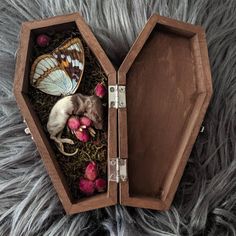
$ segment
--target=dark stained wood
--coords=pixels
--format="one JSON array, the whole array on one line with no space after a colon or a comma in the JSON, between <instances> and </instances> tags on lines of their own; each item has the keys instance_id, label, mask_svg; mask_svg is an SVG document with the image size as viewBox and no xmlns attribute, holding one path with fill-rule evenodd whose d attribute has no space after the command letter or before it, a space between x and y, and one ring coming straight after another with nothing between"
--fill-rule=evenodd
<instances>
[{"instance_id":1,"label":"dark stained wood","mask_svg":"<svg viewBox=\"0 0 236 236\"><path fill-rule=\"evenodd\" d=\"M42 33L52 28L58 31L70 28L76 24L80 32L98 60L108 77L109 84L116 84L116 74L115 70L105 54L103 50L92 33L90 29L78 13L55 17L44 20L30 22L26 22L22 24L20 45L17 60L14 87L14 91L15 97L24 119L25 119L30 130L33 138L49 175L61 201L64 207L65 211L69 214L95 209L102 207L113 205L117 203L117 183L112 182L108 182L108 189L107 193L94 196L85 200L83 199L76 201L72 198L64 177L54 156L50 143L45 134L40 124L39 120L30 103L27 94L28 90L30 66L29 59L31 56L31 44L35 34L40 32ZM117 123L117 111L109 110L108 115L109 124L108 125L108 141L109 145L108 150L108 173L110 172L109 165L109 159L117 156L117 135L116 131Z\"/></svg>"},{"instance_id":2,"label":"dark stained wood","mask_svg":"<svg viewBox=\"0 0 236 236\"><path fill-rule=\"evenodd\" d=\"M197 136L212 94L212 85L210 68L204 31L201 27L188 24L156 15L151 17L133 45L117 73L93 34L89 27L78 13L74 13L42 20L22 23L21 36L19 51L17 59L14 87L14 92L16 100L29 127L39 152L60 199L67 213L72 214L113 205L118 202L123 205L161 210L166 210L170 206L182 175L193 145ZM27 95L29 81L31 46L34 35L51 29L59 31L75 26L76 24L83 38L94 54L108 77L108 85L114 85L118 83L127 87L127 107L119 110L112 108L108 110L108 177L111 173L109 159L118 157L123 158L128 158L128 181L118 184L114 182L108 182L108 189L106 193L77 201L72 198L64 177L60 170L52 149L40 124L38 117L34 112Z\"/></svg>"},{"instance_id":3,"label":"dark stained wood","mask_svg":"<svg viewBox=\"0 0 236 236\"><path fill-rule=\"evenodd\" d=\"M120 144L120 153L122 158L128 152L128 171L129 181L120 185L121 204L162 210L168 208L172 201L193 145L198 133L212 93L210 72L204 32L201 28L155 15L148 22L122 64L118 72L118 83L126 84L127 94L127 109L119 112L118 116L119 122ZM205 65L209 69L204 69Z\"/></svg>"},{"instance_id":4,"label":"dark stained wood","mask_svg":"<svg viewBox=\"0 0 236 236\"><path fill-rule=\"evenodd\" d=\"M127 130L127 109L125 108L123 109L119 109L118 112L118 121L119 133L118 137L119 149L119 157L122 158L127 158L128 156L128 150L127 143L128 139Z\"/></svg>"},{"instance_id":5,"label":"dark stained wood","mask_svg":"<svg viewBox=\"0 0 236 236\"><path fill-rule=\"evenodd\" d=\"M197 38L199 45L199 49L198 54L200 58L201 56L201 62L203 71L202 72L202 76L204 79L204 84L202 88L204 91L200 94L201 98L198 98L204 100L199 113L192 133L189 138L188 146L187 146L183 155L183 160L179 165L170 187L174 193L176 191L181 177L185 167L185 163L187 160L191 151L193 145L195 141L197 136L203 120L213 92L211 75L207 46L206 41L205 34L203 30L202 30L197 34ZM169 205L170 205L175 195L170 193L166 195L166 199L165 202Z\"/></svg>"},{"instance_id":6,"label":"dark stained wood","mask_svg":"<svg viewBox=\"0 0 236 236\"><path fill-rule=\"evenodd\" d=\"M137 195L154 197L158 196L161 188L163 188L163 183L168 176L169 170L175 162L176 154L181 151L179 148L186 124L188 122L192 107L196 101L196 86L189 40L171 33L163 32L158 31L158 25L151 35L140 53L131 67L127 75L127 85L128 135L130 186L130 193Z\"/></svg>"},{"instance_id":7,"label":"dark stained wood","mask_svg":"<svg viewBox=\"0 0 236 236\"><path fill-rule=\"evenodd\" d=\"M117 144L117 121L118 119L117 114L117 110L112 108L109 108L108 121L108 179L111 174L111 170L110 168L109 161L111 158L115 158L118 156L117 149L118 149ZM110 180L108 186L108 190L109 200L112 202L108 204L111 205L113 205L118 203L117 193L118 189L118 184L115 182L111 182ZM111 86L116 84L116 73L111 73L108 77L108 85Z\"/></svg>"},{"instance_id":8,"label":"dark stained wood","mask_svg":"<svg viewBox=\"0 0 236 236\"><path fill-rule=\"evenodd\" d=\"M21 99L21 92L25 92L27 91L27 87L26 84L28 84L26 80L24 80L25 68L26 63L27 65L28 60L29 50L28 46L30 43L30 29L23 23L21 27L20 38L20 42L19 44L17 58L16 63L15 78L20 78L14 80L13 89L15 93L16 99L16 100Z\"/></svg>"}]
</instances>

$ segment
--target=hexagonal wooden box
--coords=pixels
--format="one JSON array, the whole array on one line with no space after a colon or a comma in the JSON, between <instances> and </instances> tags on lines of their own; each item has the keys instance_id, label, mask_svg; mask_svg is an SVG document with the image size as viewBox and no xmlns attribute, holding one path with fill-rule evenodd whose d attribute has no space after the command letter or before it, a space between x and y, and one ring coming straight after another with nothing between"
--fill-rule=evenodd
<instances>
[{"instance_id":1,"label":"hexagonal wooden box","mask_svg":"<svg viewBox=\"0 0 236 236\"><path fill-rule=\"evenodd\" d=\"M22 23L20 46L18 53L14 86L14 91L18 105L26 122L54 186L67 213L71 214L117 204L161 210L169 209L182 175L193 145L197 136L212 94L212 84L205 35L202 28L156 15L151 17L133 45L118 71L116 71L91 31L80 15L76 13L37 21ZM32 51L32 39L34 35L50 30L62 31L71 27L72 25L77 27L84 40L99 62L108 78L109 96L112 100L110 89L124 89L123 104L119 100L117 106L112 105L113 101L109 100L108 122L108 154L107 158L108 174L108 188L106 193L101 194L79 200L73 199L64 177L55 158L53 150L28 97L30 65L30 59ZM117 169L116 175L115 182L113 176ZM121 175L127 175L127 179Z\"/></svg>"}]
</instances>

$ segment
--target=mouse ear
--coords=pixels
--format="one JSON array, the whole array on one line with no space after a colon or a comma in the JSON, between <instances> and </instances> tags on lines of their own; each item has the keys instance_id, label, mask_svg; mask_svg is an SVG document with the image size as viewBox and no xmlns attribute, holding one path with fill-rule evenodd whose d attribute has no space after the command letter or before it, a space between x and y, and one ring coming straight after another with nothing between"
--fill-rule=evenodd
<instances>
[{"instance_id":1,"label":"mouse ear","mask_svg":"<svg viewBox=\"0 0 236 236\"><path fill-rule=\"evenodd\" d=\"M85 108L85 100L83 95L78 93L71 96L71 101L74 107L74 111L72 111L76 114L80 112L83 112Z\"/></svg>"},{"instance_id":2,"label":"mouse ear","mask_svg":"<svg viewBox=\"0 0 236 236\"><path fill-rule=\"evenodd\" d=\"M92 103L91 99L86 99L85 104L85 105L87 108L91 108L92 104Z\"/></svg>"}]
</instances>

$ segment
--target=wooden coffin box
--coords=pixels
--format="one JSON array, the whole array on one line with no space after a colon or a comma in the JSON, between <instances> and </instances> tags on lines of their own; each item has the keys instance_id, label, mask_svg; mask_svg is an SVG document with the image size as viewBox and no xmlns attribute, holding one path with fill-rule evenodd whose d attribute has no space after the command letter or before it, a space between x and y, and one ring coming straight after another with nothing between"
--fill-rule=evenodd
<instances>
[{"instance_id":1,"label":"wooden coffin box","mask_svg":"<svg viewBox=\"0 0 236 236\"><path fill-rule=\"evenodd\" d=\"M113 205L118 203L123 205L161 210L169 209L193 145L198 134L212 93L212 85L205 34L202 28L156 15L152 15L130 50L119 69L116 71L91 31L80 15L76 13L42 20L22 23L20 46L18 53L14 86L14 92L18 104L50 177L66 212L71 214ZM32 48L32 43L36 35L52 30L59 31L67 30L73 27L77 27L84 41L96 57L108 79L108 99L108 123L107 182L107 192L82 199L74 199L56 159L52 148L51 141L47 136L34 109L29 98L29 75L31 66Z\"/></svg>"}]
</instances>

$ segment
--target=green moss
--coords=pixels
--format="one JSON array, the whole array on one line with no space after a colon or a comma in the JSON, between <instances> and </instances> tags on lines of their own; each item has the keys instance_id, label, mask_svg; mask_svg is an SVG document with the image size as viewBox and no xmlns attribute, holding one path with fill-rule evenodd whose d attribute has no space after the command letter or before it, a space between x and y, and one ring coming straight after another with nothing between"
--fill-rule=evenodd
<instances>
[{"instance_id":1,"label":"green moss","mask_svg":"<svg viewBox=\"0 0 236 236\"><path fill-rule=\"evenodd\" d=\"M71 157L65 156L59 152L54 142L50 140L46 127L50 111L53 106L60 97L57 97L46 94L35 88L30 85L29 88L29 97L34 109L38 116L42 126L50 142L55 153L55 156L64 175L73 196L75 200L83 197L83 194L78 191L77 182L79 178L83 176L86 165L91 161L95 161L98 166L100 176L106 179L107 173L107 111L108 113L107 104L107 96L103 97L104 111L104 129L100 131L96 129L96 136L86 143L83 143L77 140L73 134L66 128L64 130L62 136L74 139L75 145L64 144L65 152L74 152L77 147L79 150L77 154ZM79 92L85 95L90 95L94 94L94 89L97 83L104 82L107 86L107 78L104 72L96 58L91 51L82 38L79 32L76 29L65 32L51 32L49 36L51 37L50 45L45 48L41 48L35 43L33 46L33 54L31 59L31 63L39 56L46 53L50 53L54 49L60 45L63 41L70 37L79 37L83 44L85 52L85 67L83 76L81 83L77 92Z\"/></svg>"}]
</instances>

